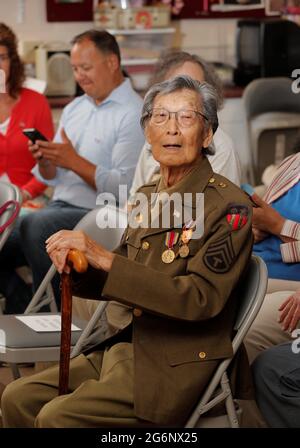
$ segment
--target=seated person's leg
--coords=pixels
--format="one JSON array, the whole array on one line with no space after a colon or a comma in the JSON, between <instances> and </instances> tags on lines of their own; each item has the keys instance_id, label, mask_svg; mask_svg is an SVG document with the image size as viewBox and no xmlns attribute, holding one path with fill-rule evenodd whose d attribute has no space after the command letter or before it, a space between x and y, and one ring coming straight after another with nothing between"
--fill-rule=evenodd
<instances>
[{"instance_id":1,"label":"seated person's leg","mask_svg":"<svg viewBox=\"0 0 300 448\"><path fill-rule=\"evenodd\" d=\"M300 289L300 281L296 281L279 279L269 278L268 281L267 293L272 293L280 291L296 291Z\"/></svg>"},{"instance_id":2,"label":"seated person's leg","mask_svg":"<svg viewBox=\"0 0 300 448\"><path fill-rule=\"evenodd\" d=\"M279 314L278 310L281 305L294 291L278 291L278 292L266 295L263 304L244 341L250 364L260 352L274 346L291 340L290 334L282 329L282 324L278 322Z\"/></svg>"},{"instance_id":3,"label":"seated person's leg","mask_svg":"<svg viewBox=\"0 0 300 448\"><path fill-rule=\"evenodd\" d=\"M21 427L33 427L35 419L38 414L45 404L49 402L58 396L58 384L59 370L57 365L48 369L31 376L19 379L9 384L4 390L1 401L1 406L3 426L12 428ZM102 357L102 352L97 352L88 356L80 355L70 362L70 369L69 388L71 392L80 386L82 382L92 379L96 380L99 379L99 371L101 367Z\"/></svg>"},{"instance_id":4,"label":"seated person's leg","mask_svg":"<svg viewBox=\"0 0 300 448\"><path fill-rule=\"evenodd\" d=\"M18 267L26 265L27 263L22 250L22 246L20 238L20 225L23 219L24 218L19 218L16 223L16 225L1 251L0 254L0 292L6 299L4 312L7 314L16 313L23 313L32 297L32 290L31 286L26 284L23 279L19 276L15 270Z\"/></svg>"},{"instance_id":5,"label":"seated person's leg","mask_svg":"<svg viewBox=\"0 0 300 448\"><path fill-rule=\"evenodd\" d=\"M137 419L134 412L134 370L133 347L131 343L123 342L114 345L104 352L94 352L87 356L81 355L71 361L69 388L71 393L67 395L57 397L58 368L54 367L38 374L11 383L3 393L1 405L4 427L89 427L124 426L152 426L154 424Z\"/></svg>"},{"instance_id":6,"label":"seated person's leg","mask_svg":"<svg viewBox=\"0 0 300 448\"><path fill-rule=\"evenodd\" d=\"M20 231L21 235L23 251L28 263L32 270L33 276L33 285L35 292L51 265L51 261L45 249L45 241L54 233L63 229L73 229L78 221L90 210L71 206L60 201L54 201L45 208L24 217L22 222ZM57 274L52 283L57 304L60 308L59 276Z\"/></svg>"},{"instance_id":7,"label":"seated person's leg","mask_svg":"<svg viewBox=\"0 0 300 448\"><path fill-rule=\"evenodd\" d=\"M134 373L133 346L129 343L119 343L104 352L103 361L99 379L95 378L85 381L71 394L56 398L47 404L42 408L35 421L35 427L66 427L70 428L79 427L123 427L154 426L149 422L140 420L135 416L133 399L134 395Z\"/></svg>"},{"instance_id":8,"label":"seated person's leg","mask_svg":"<svg viewBox=\"0 0 300 448\"><path fill-rule=\"evenodd\" d=\"M293 353L291 343L287 343L274 347L260 354L252 365L256 392L256 399L259 407L267 423L272 427L299 427L300 415L300 354Z\"/></svg>"}]
</instances>

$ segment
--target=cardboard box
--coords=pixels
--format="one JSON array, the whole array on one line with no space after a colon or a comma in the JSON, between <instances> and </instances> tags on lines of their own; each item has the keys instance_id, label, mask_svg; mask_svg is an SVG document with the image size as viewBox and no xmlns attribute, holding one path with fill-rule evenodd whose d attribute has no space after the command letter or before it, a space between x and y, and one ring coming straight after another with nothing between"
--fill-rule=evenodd
<instances>
[{"instance_id":1,"label":"cardboard box","mask_svg":"<svg viewBox=\"0 0 300 448\"><path fill-rule=\"evenodd\" d=\"M146 29L166 27L170 24L170 8L167 6L163 6L159 7L153 7L131 8L124 9L118 8L105 8L97 7L94 13L94 20L95 26L105 29L109 28L118 29Z\"/></svg>"}]
</instances>

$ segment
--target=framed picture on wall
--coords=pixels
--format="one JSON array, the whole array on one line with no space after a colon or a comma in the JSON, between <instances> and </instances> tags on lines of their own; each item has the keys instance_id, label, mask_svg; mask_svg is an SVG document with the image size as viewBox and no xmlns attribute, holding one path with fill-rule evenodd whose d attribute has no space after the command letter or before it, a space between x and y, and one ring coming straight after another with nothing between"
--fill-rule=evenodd
<instances>
[{"instance_id":1,"label":"framed picture on wall","mask_svg":"<svg viewBox=\"0 0 300 448\"><path fill-rule=\"evenodd\" d=\"M234 11L243 11L252 10L263 9L265 8L264 1L262 0L219 0L219 2L217 3L212 4L211 9L213 11L221 11L225 12Z\"/></svg>"},{"instance_id":2,"label":"framed picture on wall","mask_svg":"<svg viewBox=\"0 0 300 448\"><path fill-rule=\"evenodd\" d=\"M292 15L300 15L300 0L266 0L266 13L269 15L279 15L283 14Z\"/></svg>"},{"instance_id":3,"label":"framed picture on wall","mask_svg":"<svg viewBox=\"0 0 300 448\"><path fill-rule=\"evenodd\" d=\"M266 0L266 14L269 15L281 15L284 6L285 0Z\"/></svg>"},{"instance_id":4,"label":"framed picture on wall","mask_svg":"<svg viewBox=\"0 0 300 448\"><path fill-rule=\"evenodd\" d=\"M81 21L93 21L93 0L47 0L46 6L47 8L47 20L50 22Z\"/></svg>"},{"instance_id":5,"label":"framed picture on wall","mask_svg":"<svg viewBox=\"0 0 300 448\"><path fill-rule=\"evenodd\" d=\"M182 9L179 15L173 16L173 19L200 19L223 18L261 18L265 17L265 11L264 0L186 0Z\"/></svg>"}]
</instances>

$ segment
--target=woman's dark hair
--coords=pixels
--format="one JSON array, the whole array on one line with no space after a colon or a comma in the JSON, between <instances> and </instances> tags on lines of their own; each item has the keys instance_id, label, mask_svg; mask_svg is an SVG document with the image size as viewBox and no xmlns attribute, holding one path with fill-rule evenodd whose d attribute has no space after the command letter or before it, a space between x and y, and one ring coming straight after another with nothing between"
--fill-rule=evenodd
<instances>
[{"instance_id":1,"label":"woman's dark hair","mask_svg":"<svg viewBox=\"0 0 300 448\"><path fill-rule=\"evenodd\" d=\"M80 43L85 40L89 40L95 44L96 48L100 51L105 54L116 54L120 64L121 59L119 46L114 36L107 32L108 31L91 29L80 34L74 37L71 43L73 44Z\"/></svg>"},{"instance_id":2,"label":"woman's dark hair","mask_svg":"<svg viewBox=\"0 0 300 448\"><path fill-rule=\"evenodd\" d=\"M16 98L22 87L25 77L24 69L24 65L18 53L17 47L18 43L17 38L13 31L9 27L3 23L0 23L0 45L7 48L10 61L10 73L7 82L8 92L11 97Z\"/></svg>"}]
</instances>

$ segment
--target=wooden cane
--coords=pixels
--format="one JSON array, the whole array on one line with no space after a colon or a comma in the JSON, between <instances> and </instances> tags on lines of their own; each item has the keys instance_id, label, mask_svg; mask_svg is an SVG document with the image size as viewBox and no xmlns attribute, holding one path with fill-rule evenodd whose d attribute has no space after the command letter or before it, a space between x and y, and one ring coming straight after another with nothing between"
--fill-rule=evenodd
<instances>
[{"instance_id":1,"label":"wooden cane","mask_svg":"<svg viewBox=\"0 0 300 448\"><path fill-rule=\"evenodd\" d=\"M60 355L59 378L59 396L68 393L69 373L70 354L71 340L72 307L72 283L71 276L66 273L62 273L61 278L61 338ZM88 267L88 263L84 253L73 249L69 251L67 259L67 264L78 273L82 273L86 271Z\"/></svg>"}]
</instances>

